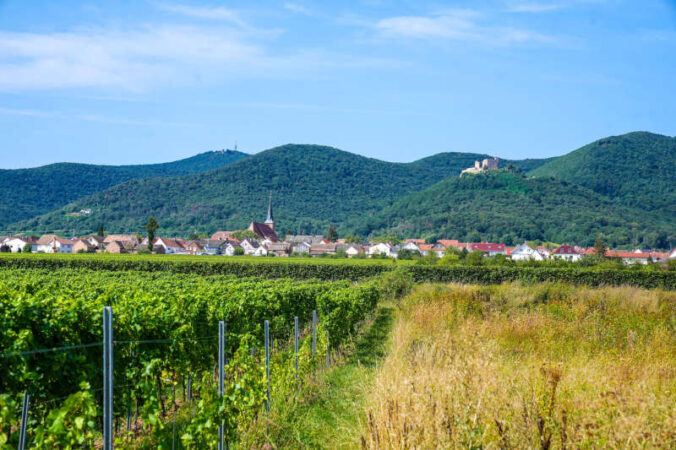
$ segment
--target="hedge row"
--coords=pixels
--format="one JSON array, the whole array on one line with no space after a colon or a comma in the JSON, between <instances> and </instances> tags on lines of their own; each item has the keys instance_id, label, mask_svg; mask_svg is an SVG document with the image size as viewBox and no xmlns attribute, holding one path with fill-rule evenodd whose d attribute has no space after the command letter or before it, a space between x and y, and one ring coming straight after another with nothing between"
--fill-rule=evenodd
<instances>
[{"instance_id":1,"label":"hedge row","mask_svg":"<svg viewBox=\"0 0 676 450\"><path fill-rule=\"evenodd\" d=\"M598 286L608 285L613 286L629 285L644 288L661 288L671 290L676 290L676 272L623 269L566 268L538 267L513 267L455 266L451 267L429 266L409 266L406 270L410 271L415 282L455 282L473 284L498 284L503 282L520 281L527 283L550 282L564 282L581 285Z\"/></svg>"},{"instance_id":2,"label":"hedge row","mask_svg":"<svg viewBox=\"0 0 676 450\"><path fill-rule=\"evenodd\" d=\"M416 282L453 282L483 284L497 284L507 281L539 282L558 281L594 286L607 285L628 285L645 288L662 288L676 291L676 272L627 269L609 269L554 267L437 266L398 264L353 264L348 260L329 263L310 260L271 260L267 258L263 261L241 260L236 258L210 259L144 256L139 255L111 257L107 255L3 255L0 259L0 268L40 268L45 269L78 268L119 271L128 270L159 272L190 273L204 275L234 275L240 277L251 277L338 280L358 280L379 275L398 267L410 272Z\"/></svg>"}]
</instances>

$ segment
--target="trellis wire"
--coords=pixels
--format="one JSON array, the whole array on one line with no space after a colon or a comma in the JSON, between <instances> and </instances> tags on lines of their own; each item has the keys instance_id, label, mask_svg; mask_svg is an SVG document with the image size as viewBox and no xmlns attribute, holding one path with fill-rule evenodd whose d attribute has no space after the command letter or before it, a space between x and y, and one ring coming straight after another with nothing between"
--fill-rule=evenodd
<instances>
[{"instance_id":1,"label":"trellis wire","mask_svg":"<svg viewBox=\"0 0 676 450\"><path fill-rule=\"evenodd\" d=\"M103 391L103 425L102 429L104 450L112 449L112 445L114 437L113 390L133 386L133 384L115 386L113 382L113 351L114 345L128 344L160 344L181 341L199 342L219 338L219 397L224 395L224 367L227 362L225 354L225 334L226 328L224 320L219 322L219 335L198 338L179 338L135 340L113 340L113 314L110 305L103 308L103 338L102 342L93 343L2 354L1 357L30 355L31 354L64 351L82 348L103 346L103 387L98 389L89 389L90 392ZM271 343L269 325L269 320L264 320L265 361L266 369L266 412L270 413L271 401L271 382L270 371ZM299 373L299 318L294 316L294 358L295 374L298 386L300 388ZM20 445L26 445L29 400L30 396L24 392L24 406L22 410ZM317 331L318 318L316 310L312 310L312 355L316 357ZM187 382L187 399L189 405L192 401L192 376L188 373ZM222 422L219 431L219 449L226 449L228 444L224 442L224 425ZM132 404L127 408L126 421L126 430L130 431L132 427ZM172 448L175 448L176 422L175 415L172 420ZM35 404L40 405L63 399L69 396L64 396ZM328 344L329 333L327 329L327 365L331 365ZM256 348L252 346L252 353Z\"/></svg>"}]
</instances>

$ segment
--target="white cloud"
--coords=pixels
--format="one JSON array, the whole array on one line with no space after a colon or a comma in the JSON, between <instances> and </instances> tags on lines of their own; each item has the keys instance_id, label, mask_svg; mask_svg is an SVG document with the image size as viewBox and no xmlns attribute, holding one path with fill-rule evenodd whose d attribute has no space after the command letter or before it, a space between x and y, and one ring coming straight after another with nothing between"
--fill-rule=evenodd
<instances>
[{"instance_id":1,"label":"white cloud","mask_svg":"<svg viewBox=\"0 0 676 450\"><path fill-rule=\"evenodd\" d=\"M231 73L235 68L244 66L249 68L270 63L260 47L245 42L241 36L228 30L187 26L164 25L160 26L147 26L132 30L90 29L64 33L32 33L0 32L0 89L53 88L80 86L119 86L134 90L159 82L197 76L205 76L216 67Z\"/></svg>"},{"instance_id":2,"label":"white cloud","mask_svg":"<svg viewBox=\"0 0 676 450\"><path fill-rule=\"evenodd\" d=\"M129 91L144 91L157 86L180 83L197 84L223 81L235 77L306 77L318 71L340 68L369 68L391 66L393 62L383 58L354 56L347 54L333 54L323 50L313 51L293 49L282 54L268 51L266 45L274 33L262 34L219 26L148 25L129 29L88 28L67 32L30 33L0 31L0 90L9 91L90 87L95 88L119 88Z\"/></svg>"},{"instance_id":3,"label":"white cloud","mask_svg":"<svg viewBox=\"0 0 676 450\"><path fill-rule=\"evenodd\" d=\"M155 5L158 9L177 14L193 18L202 19L227 21L242 26L246 26L236 11L220 7L200 7L169 3L155 3Z\"/></svg>"},{"instance_id":4,"label":"white cloud","mask_svg":"<svg viewBox=\"0 0 676 450\"><path fill-rule=\"evenodd\" d=\"M0 114L5 115L11 115L38 118L73 120L116 124L138 126L182 127L190 127L201 126L196 123L158 121L135 120L124 118L118 118L98 115L96 114L71 114L54 111L46 111L19 109L4 108L0 107Z\"/></svg>"},{"instance_id":5,"label":"white cloud","mask_svg":"<svg viewBox=\"0 0 676 450\"><path fill-rule=\"evenodd\" d=\"M532 42L552 42L554 38L533 31L509 27L479 25L480 13L473 11L462 10L448 12L434 16L401 16L382 19L376 23L375 27L381 36L391 38L410 38L444 40L469 41L492 45L507 45L515 43Z\"/></svg>"},{"instance_id":6,"label":"white cloud","mask_svg":"<svg viewBox=\"0 0 676 450\"><path fill-rule=\"evenodd\" d=\"M300 14L309 16L313 16L315 14L310 9L304 6L297 3L286 2L283 6L284 8L292 12Z\"/></svg>"},{"instance_id":7,"label":"white cloud","mask_svg":"<svg viewBox=\"0 0 676 450\"><path fill-rule=\"evenodd\" d=\"M512 4L508 7L508 11L515 12L536 13L552 11L561 9L565 7L566 5L562 3L553 3L545 2L547 3L535 2L530 2L526 3L520 3Z\"/></svg>"}]
</instances>

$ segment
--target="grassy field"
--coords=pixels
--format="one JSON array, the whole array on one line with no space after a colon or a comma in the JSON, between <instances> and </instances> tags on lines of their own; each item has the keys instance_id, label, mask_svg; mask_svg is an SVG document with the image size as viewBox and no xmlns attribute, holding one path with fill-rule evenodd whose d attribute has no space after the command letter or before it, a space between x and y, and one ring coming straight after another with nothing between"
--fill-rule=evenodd
<instances>
[{"instance_id":1,"label":"grassy field","mask_svg":"<svg viewBox=\"0 0 676 450\"><path fill-rule=\"evenodd\" d=\"M374 381L380 362L385 355L393 319L393 308L385 302L378 310L373 319L366 324L362 332L330 369L318 372L316 376L304 382L297 396L286 399L273 405L269 420L256 423L249 429L240 448L262 448L266 444L279 448L359 448L362 429L362 418L369 392Z\"/></svg>"},{"instance_id":2,"label":"grassy field","mask_svg":"<svg viewBox=\"0 0 676 450\"><path fill-rule=\"evenodd\" d=\"M625 287L596 289L550 284L522 287L519 283L494 286L429 285L418 288L400 304L388 353L370 391L363 418L362 447L376 448L532 448L601 447L622 448L650 447L675 448L676 440L676 293L657 290L643 290Z\"/></svg>"}]
</instances>

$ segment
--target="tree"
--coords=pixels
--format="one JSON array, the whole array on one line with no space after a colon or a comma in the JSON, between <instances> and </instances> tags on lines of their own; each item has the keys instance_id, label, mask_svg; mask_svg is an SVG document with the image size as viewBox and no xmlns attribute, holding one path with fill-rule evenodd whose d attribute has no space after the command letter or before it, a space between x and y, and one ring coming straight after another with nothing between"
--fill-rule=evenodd
<instances>
[{"instance_id":1,"label":"tree","mask_svg":"<svg viewBox=\"0 0 676 450\"><path fill-rule=\"evenodd\" d=\"M26 243L23 248L23 253L32 253L32 245L30 243Z\"/></svg>"},{"instance_id":2,"label":"tree","mask_svg":"<svg viewBox=\"0 0 676 450\"><path fill-rule=\"evenodd\" d=\"M328 230L325 238L331 242L335 242L338 238L338 234L336 230L334 225L331 225Z\"/></svg>"},{"instance_id":3,"label":"tree","mask_svg":"<svg viewBox=\"0 0 676 450\"><path fill-rule=\"evenodd\" d=\"M412 250L404 248L404 249L399 250L398 255L397 253L397 258L401 260L411 260L420 258L421 254L418 250Z\"/></svg>"},{"instance_id":4,"label":"tree","mask_svg":"<svg viewBox=\"0 0 676 450\"><path fill-rule=\"evenodd\" d=\"M102 237L104 236L104 229L103 224L100 224L98 228L97 235L97 236Z\"/></svg>"},{"instance_id":5,"label":"tree","mask_svg":"<svg viewBox=\"0 0 676 450\"><path fill-rule=\"evenodd\" d=\"M156 219L153 217L149 217L148 221L144 227L147 231L148 243L148 250L152 250L153 246L153 242L155 237L155 233L160 226Z\"/></svg>"},{"instance_id":6,"label":"tree","mask_svg":"<svg viewBox=\"0 0 676 450\"><path fill-rule=\"evenodd\" d=\"M238 230L231 233L231 237L235 239L240 241L246 239L258 239L258 235L254 232L250 230L246 229L247 230Z\"/></svg>"},{"instance_id":7,"label":"tree","mask_svg":"<svg viewBox=\"0 0 676 450\"><path fill-rule=\"evenodd\" d=\"M234 255L239 256L244 255L244 249L241 247L236 247L234 250Z\"/></svg>"},{"instance_id":8,"label":"tree","mask_svg":"<svg viewBox=\"0 0 676 450\"><path fill-rule=\"evenodd\" d=\"M361 243L361 237L356 235L348 234L344 238L346 243Z\"/></svg>"},{"instance_id":9,"label":"tree","mask_svg":"<svg viewBox=\"0 0 676 450\"><path fill-rule=\"evenodd\" d=\"M599 235L596 240L594 246L595 256L599 259L605 259L607 250L607 247L601 235Z\"/></svg>"}]
</instances>

